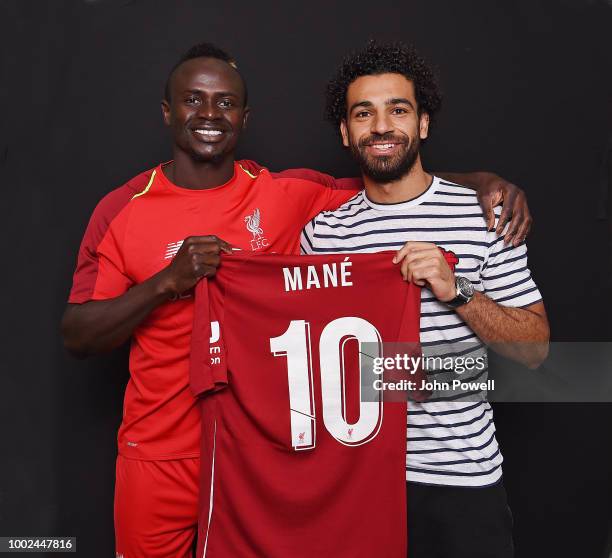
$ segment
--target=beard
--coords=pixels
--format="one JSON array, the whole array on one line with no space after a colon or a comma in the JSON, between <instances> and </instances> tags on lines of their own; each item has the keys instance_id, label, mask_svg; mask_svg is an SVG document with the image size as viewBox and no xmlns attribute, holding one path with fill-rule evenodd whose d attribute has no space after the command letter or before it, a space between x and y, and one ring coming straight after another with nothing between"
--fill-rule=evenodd
<instances>
[{"instance_id":1,"label":"beard","mask_svg":"<svg viewBox=\"0 0 612 558\"><path fill-rule=\"evenodd\" d=\"M371 135L361 139L357 143L350 138L350 149L353 156L359 164L363 174L375 182L383 184L399 180L411 171L419 154L420 142L418 135L413 138L395 136L391 133L380 135ZM375 141L388 141L396 143L400 143L401 147L397 154L389 156L374 156L368 155L366 147Z\"/></svg>"}]
</instances>

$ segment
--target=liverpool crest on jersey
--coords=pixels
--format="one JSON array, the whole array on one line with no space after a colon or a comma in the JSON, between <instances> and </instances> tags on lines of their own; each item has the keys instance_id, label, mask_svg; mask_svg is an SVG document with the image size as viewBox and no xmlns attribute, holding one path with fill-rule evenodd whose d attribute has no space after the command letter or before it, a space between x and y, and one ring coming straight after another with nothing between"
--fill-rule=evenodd
<instances>
[{"instance_id":1,"label":"liverpool crest on jersey","mask_svg":"<svg viewBox=\"0 0 612 558\"><path fill-rule=\"evenodd\" d=\"M247 215L244 219L247 229L253 236L250 242L252 251L258 250L264 247L268 246L268 241L264 236L264 232L261 226L261 212L257 207L252 214Z\"/></svg>"}]
</instances>

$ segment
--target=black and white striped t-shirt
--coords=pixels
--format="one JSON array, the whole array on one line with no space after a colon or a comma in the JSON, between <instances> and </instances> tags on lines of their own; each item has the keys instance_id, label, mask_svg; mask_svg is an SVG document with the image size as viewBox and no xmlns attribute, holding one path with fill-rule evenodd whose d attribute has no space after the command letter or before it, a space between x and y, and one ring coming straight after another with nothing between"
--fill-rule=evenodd
<instances>
[{"instance_id":1,"label":"black and white striped t-shirt","mask_svg":"<svg viewBox=\"0 0 612 558\"><path fill-rule=\"evenodd\" d=\"M407 240L431 242L454 252L459 259L455 272L471 280L475 288L504 306L523 307L540 301L541 297L527 266L527 249L524 243L517 248L504 246L503 237L487 230L483 214L474 191L434 177L431 186L417 198L403 203L384 205L372 203L362 191L337 210L321 213L304 229L301 240L302 252L312 254L347 252L373 252L399 249ZM485 486L497 482L501 476L502 457L496 440L492 409L486 400L475 401L469 397L446 399L434 398L424 403L409 402L406 468L407 480L426 484L469 486ZM477 337L455 312L436 300L429 290L423 288L420 327L423 350L448 343L466 342L468 347L481 346Z\"/></svg>"}]
</instances>

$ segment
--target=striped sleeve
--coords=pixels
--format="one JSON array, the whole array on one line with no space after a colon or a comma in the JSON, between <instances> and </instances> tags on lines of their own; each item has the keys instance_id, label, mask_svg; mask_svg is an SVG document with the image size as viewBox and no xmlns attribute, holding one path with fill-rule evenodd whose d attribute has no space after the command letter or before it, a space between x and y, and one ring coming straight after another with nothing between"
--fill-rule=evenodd
<instances>
[{"instance_id":1,"label":"striped sleeve","mask_svg":"<svg viewBox=\"0 0 612 558\"><path fill-rule=\"evenodd\" d=\"M300 241L300 252L302 255L307 254L311 254L315 253L314 246L314 234L315 222L316 218L314 218L306 225L302 231Z\"/></svg>"},{"instance_id":2,"label":"striped sleeve","mask_svg":"<svg viewBox=\"0 0 612 558\"><path fill-rule=\"evenodd\" d=\"M490 241L486 258L481 271L481 278L484 291L487 295L501 305L512 307L525 307L541 301L542 297L533 279L528 266L527 247L524 242L517 247L504 245L505 231L503 235L495 237Z\"/></svg>"}]
</instances>

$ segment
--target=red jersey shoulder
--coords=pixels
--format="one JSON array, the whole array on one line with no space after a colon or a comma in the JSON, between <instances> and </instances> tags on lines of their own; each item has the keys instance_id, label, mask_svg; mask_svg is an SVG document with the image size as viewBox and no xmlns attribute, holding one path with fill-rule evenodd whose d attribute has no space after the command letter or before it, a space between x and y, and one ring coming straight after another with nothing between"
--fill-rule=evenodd
<instances>
[{"instance_id":1,"label":"red jersey shoulder","mask_svg":"<svg viewBox=\"0 0 612 558\"><path fill-rule=\"evenodd\" d=\"M335 188L335 179L331 176L311 169L301 168L288 169L280 172L272 172L266 167L252 160L240 160L238 162L241 168L249 175L253 178L264 177L268 177L275 181L285 182L296 180L300 180L314 183L331 188Z\"/></svg>"},{"instance_id":2,"label":"red jersey shoulder","mask_svg":"<svg viewBox=\"0 0 612 558\"><path fill-rule=\"evenodd\" d=\"M92 222L96 222L108 226L115 216L132 200L134 196L144 191L149 183L151 179L154 169L150 169L137 175L121 186L111 191L102 198L94 210L92 217Z\"/></svg>"},{"instance_id":3,"label":"red jersey shoulder","mask_svg":"<svg viewBox=\"0 0 612 558\"><path fill-rule=\"evenodd\" d=\"M296 179L318 184L332 189L347 190L360 190L364 187L361 178L336 178L330 175L313 169L305 168L296 168L288 169L278 172L271 172L264 166L254 161L248 160L241 160L239 163L243 170L247 171L251 174L256 176L262 171L267 171L273 179Z\"/></svg>"},{"instance_id":4,"label":"red jersey shoulder","mask_svg":"<svg viewBox=\"0 0 612 558\"><path fill-rule=\"evenodd\" d=\"M237 162L240 167L248 174L252 176L253 178L257 176L260 172L264 170L268 171L267 167L263 166L256 162L251 160L244 159Z\"/></svg>"},{"instance_id":5,"label":"red jersey shoulder","mask_svg":"<svg viewBox=\"0 0 612 558\"><path fill-rule=\"evenodd\" d=\"M98 255L98 247L104 238L112 222L134 196L146 188L153 173L153 168L136 176L123 185L104 196L97 205L92 214L82 240L78 255L69 302L74 303L80 303L90 300L95 286L99 266Z\"/></svg>"}]
</instances>

